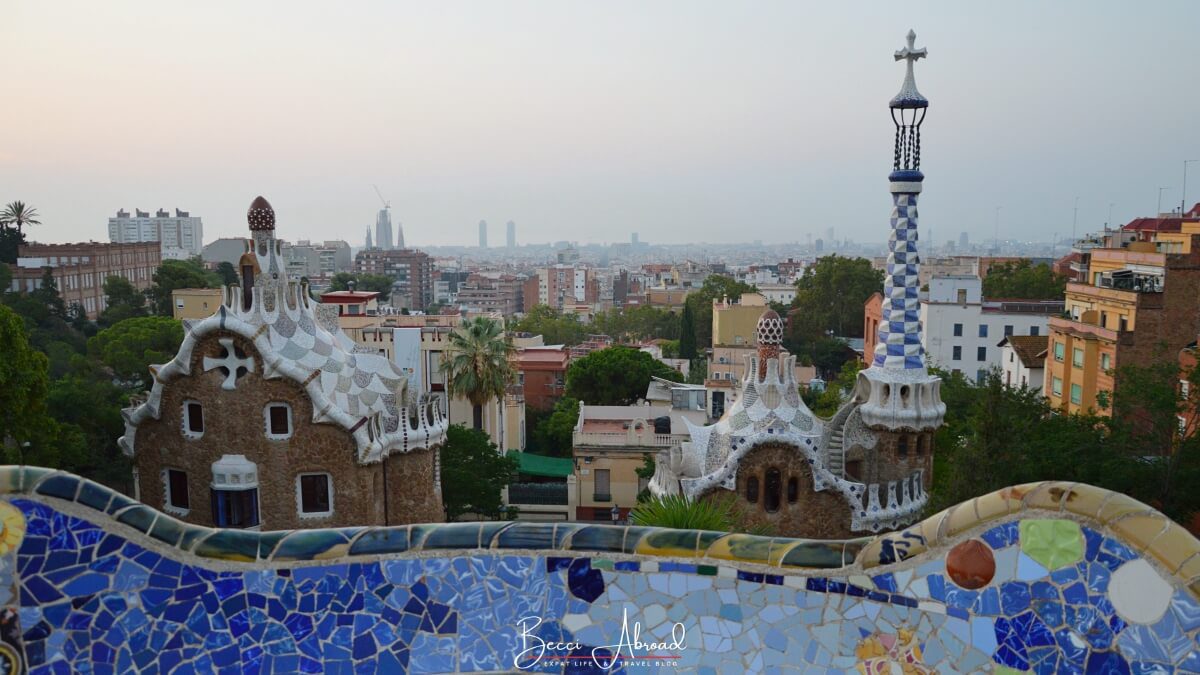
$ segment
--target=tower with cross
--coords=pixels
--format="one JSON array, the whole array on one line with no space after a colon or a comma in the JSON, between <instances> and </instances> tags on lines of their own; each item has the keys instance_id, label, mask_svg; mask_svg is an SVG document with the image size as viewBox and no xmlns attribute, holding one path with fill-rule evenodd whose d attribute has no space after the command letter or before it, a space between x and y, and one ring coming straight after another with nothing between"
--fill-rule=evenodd
<instances>
[{"instance_id":1,"label":"tower with cross","mask_svg":"<svg viewBox=\"0 0 1200 675\"><path fill-rule=\"evenodd\" d=\"M905 61L906 71L900 91L888 104L895 129L892 171L889 176L889 189L893 203L890 222L889 252L885 271L882 314L870 367L860 373L857 394L864 402L860 409L864 422L876 429L917 434L898 446L904 448L912 442L925 443L921 436L931 437L944 418L945 406L940 399L940 379L928 374L922 342L922 326L920 321L918 231L918 197L922 190L924 176L920 169L921 155L921 129L929 104L916 86L914 64L927 56L927 49L915 47L916 33L910 30L906 37L906 45L894 54L895 61Z\"/></svg>"}]
</instances>

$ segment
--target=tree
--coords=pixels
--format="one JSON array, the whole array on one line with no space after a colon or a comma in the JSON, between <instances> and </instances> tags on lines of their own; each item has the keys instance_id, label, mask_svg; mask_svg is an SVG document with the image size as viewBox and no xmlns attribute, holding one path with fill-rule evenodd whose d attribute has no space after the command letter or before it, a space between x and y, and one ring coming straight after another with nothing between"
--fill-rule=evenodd
<instances>
[{"instance_id":1,"label":"tree","mask_svg":"<svg viewBox=\"0 0 1200 675\"><path fill-rule=\"evenodd\" d=\"M37 225L42 223L37 219L39 215L36 209L27 205L21 201L15 201L6 205L5 209L0 214L0 228L7 229L12 228L20 235L24 234L23 227L30 225Z\"/></svg>"},{"instance_id":2,"label":"tree","mask_svg":"<svg viewBox=\"0 0 1200 675\"><path fill-rule=\"evenodd\" d=\"M1067 277L1054 273L1050 265L1043 263L1034 266L1028 258L1022 260L991 266L982 283L982 294L988 298L1039 299L1063 299Z\"/></svg>"},{"instance_id":3,"label":"tree","mask_svg":"<svg viewBox=\"0 0 1200 675\"><path fill-rule=\"evenodd\" d=\"M503 397L506 387L515 377L514 369L510 359L515 351L510 339L504 336L502 324L485 317L476 317L460 326L449 334L447 347L444 352L441 367L446 377L446 389L451 396L465 398L473 405L473 426L477 431L483 428L483 405L492 399Z\"/></svg>"},{"instance_id":4,"label":"tree","mask_svg":"<svg viewBox=\"0 0 1200 675\"><path fill-rule=\"evenodd\" d=\"M106 307L99 317L99 322L103 327L111 326L126 319L146 315L146 300L145 295L140 293L125 277L113 275L106 278L103 285L103 289L106 299Z\"/></svg>"},{"instance_id":5,"label":"tree","mask_svg":"<svg viewBox=\"0 0 1200 675\"><path fill-rule=\"evenodd\" d=\"M4 228L0 228L0 263L4 263L15 264L19 256L19 246L25 243L25 235L14 229Z\"/></svg>"},{"instance_id":6,"label":"tree","mask_svg":"<svg viewBox=\"0 0 1200 675\"><path fill-rule=\"evenodd\" d=\"M590 405L630 405L645 395L652 376L657 376L678 382L683 380L682 375L656 359L647 352L624 346L614 346L593 352L571 364L567 372L566 395Z\"/></svg>"},{"instance_id":7,"label":"tree","mask_svg":"<svg viewBox=\"0 0 1200 675\"><path fill-rule=\"evenodd\" d=\"M698 357L696 333L695 320L695 313L691 304L685 303L680 319L679 338L679 357L686 359L693 360Z\"/></svg>"},{"instance_id":8,"label":"tree","mask_svg":"<svg viewBox=\"0 0 1200 675\"><path fill-rule=\"evenodd\" d=\"M527 414L527 422L533 419L527 452L550 456L571 457L573 445L573 432L578 420L579 410L579 401L569 397L563 397L556 402L552 411L548 414L540 417Z\"/></svg>"},{"instance_id":9,"label":"tree","mask_svg":"<svg viewBox=\"0 0 1200 675\"><path fill-rule=\"evenodd\" d=\"M145 292L155 315L167 317L172 316L172 292L177 289L188 288L215 288L221 285L222 280L216 273L204 268L197 257L186 260L165 260L154 274L152 287Z\"/></svg>"},{"instance_id":10,"label":"tree","mask_svg":"<svg viewBox=\"0 0 1200 675\"><path fill-rule=\"evenodd\" d=\"M154 379L149 371L149 365L166 363L176 355L183 338L182 323L169 317L153 316L127 319L101 331L88 340L88 352L110 368L116 376L125 382L133 389L150 389Z\"/></svg>"},{"instance_id":11,"label":"tree","mask_svg":"<svg viewBox=\"0 0 1200 675\"><path fill-rule=\"evenodd\" d=\"M0 445L18 447L41 434L48 420L45 401L48 384L48 360L46 356L32 348L26 335L24 321L8 307L0 306L0 354L4 355L0 360Z\"/></svg>"},{"instance_id":12,"label":"tree","mask_svg":"<svg viewBox=\"0 0 1200 675\"><path fill-rule=\"evenodd\" d=\"M332 277L330 285L330 291L348 291L352 282L356 291L374 291L379 293L378 301L383 302L389 301L394 282L392 278L385 275L361 274L357 275L345 272L339 272Z\"/></svg>"},{"instance_id":13,"label":"tree","mask_svg":"<svg viewBox=\"0 0 1200 675\"><path fill-rule=\"evenodd\" d=\"M227 261L221 261L216 268L216 273L221 279L223 285L228 286L239 283L239 278L236 270L233 264Z\"/></svg>"},{"instance_id":14,"label":"tree","mask_svg":"<svg viewBox=\"0 0 1200 675\"><path fill-rule=\"evenodd\" d=\"M51 316L66 319L68 315L65 303L61 297L56 281L53 275L53 269L49 267L44 267L40 286L30 293L31 298L46 307Z\"/></svg>"},{"instance_id":15,"label":"tree","mask_svg":"<svg viewBox=\"0 0 1200 675\"><path fill-rule=\"evenodd\" d=\"M870 260L830 255L818 259L814 265L808 267L796 283L797 293L789 313L785 347L794 354L802 353L806 344L825 336L854 337L863 336L863 304L872 294L883 290L883 272L871 268Z\"/></svg>"},{"instance_id":16,"label":"tree","mask_svg":"<svg viewBox=\"0 0 1200 675\"><path fill-rule=\"evenodd\" d=\"M453 521L463 514L476 513L493 519L499 517L503 508L501 490L508 485L518 468L516 457L508 457L501 453L485 433L477 429L468 429L460 425L451 425L447 431L445 442L440 449L442 496L447 521Z\"/></svg>"},{"instance_id":17,"label":"tree","mask_svg":"<svg viewBox=\"0 0 1200 675\"><path fill-rule=\"evenodd\" d=\"M608 335L619 341L634 342L651 339L675 339L679 333L679 323L677 314L668 310L647 305L615 308L596 314L591 321L591 332Z\"/></svg>"},{"instance_id":18,"label":"tree","mask_svg":"<svg viewBox=\"0 0 1200 675\"><path fill-rule=\"evenodd\" d=\"M515 332L523 332L535 335L542 335L545 344L552 344L575 345L581 343L585 338L587 331L576 315L564 315L547 305L537 304L526 315L511 326L511 330Z\"/></svg>"}]
</instances>

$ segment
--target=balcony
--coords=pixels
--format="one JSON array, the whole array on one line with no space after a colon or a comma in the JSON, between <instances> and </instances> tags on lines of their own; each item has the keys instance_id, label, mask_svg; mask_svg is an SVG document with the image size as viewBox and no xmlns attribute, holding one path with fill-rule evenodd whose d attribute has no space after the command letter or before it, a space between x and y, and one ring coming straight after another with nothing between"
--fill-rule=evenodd
<instances>
[{"instance_id":1,"label":"balcony","mask_svg":"<svg viewBox=\"0 0 1200 675\"><path fill-rule=\"evenodd\" d=\"M1097 339L1115 343L1122 332L1102 327L1096 325L1061 317L1050 317L1049 322L1049 330L1065 333L1084 339Z\"/></svg>"},{"instance_id":2,"label":"balcony","mask_svg":"<svg viewBox=\"0 0 1200 675\"><path fill-rule=\"evenodd\" d=\"M640 447L669 448L680 442L688 440L689 436L668 434L613 432L573 432L573 443L575 447L585 446L608 447Z\"/></svg>"},{"instance_id":3,"label":"balcony","mask_svg":"<svg viewBox=\"0 0 1200 675\"><path fill-rule=\"evenodd\" d=\"M593 502L612 502L612 497L610 493L594 493L593 498Z\"/></svg>"}]
</instances>

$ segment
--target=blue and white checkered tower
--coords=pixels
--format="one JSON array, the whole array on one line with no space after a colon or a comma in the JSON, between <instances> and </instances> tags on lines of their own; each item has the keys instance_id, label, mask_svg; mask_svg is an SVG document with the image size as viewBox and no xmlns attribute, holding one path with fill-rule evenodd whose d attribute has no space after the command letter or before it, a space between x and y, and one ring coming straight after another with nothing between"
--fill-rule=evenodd
<instances>
[{"instance_id":1,"label":"blue and white checkered tower","mask_svg":"<svg viewBox=\"0 0 1200 675\"><path fill-rule=\"evenodd\" d=\"M914 62L927 56L927 49L915 47L916 33L909 30L906 47L895 53L895 60L906 60L906 75L900 91L888 104L895 127L894 161L889 183L893 204L881 320L871 367L860 374L857 390L864 420L869 426L893 429L926 430L940 426L946 409L940 398L940 379L927 374L921 338L919 287L918 222L917 203L924 177L920 169L920 128L930 102L917 90L914 75Z\"/></svg>"}]
</instances>

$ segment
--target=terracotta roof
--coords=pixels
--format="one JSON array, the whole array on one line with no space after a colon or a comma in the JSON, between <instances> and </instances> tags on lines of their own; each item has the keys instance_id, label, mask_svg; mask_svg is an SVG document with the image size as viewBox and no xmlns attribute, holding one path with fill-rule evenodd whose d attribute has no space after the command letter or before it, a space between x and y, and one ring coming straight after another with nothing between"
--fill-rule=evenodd
<instances>
[{"instance_id":1,"label":"terracotta roof","mask_svg":"<svg viewBox=\"0 0 1200 675\"><path fill-rule=\"evenodd\" d=\"M1044 367L1044 361L1040 356L1044 355L1048 344L1048 336L1034 336L1015 335L1007 337L999 343L1000 347L1006 344L1011 345L1024 366L1031 369Z\"/></svg>"},{"instance_id":2,"label":"terracotta roof","mask_svg":"<svg viewBox=\"0 0 1200 675\"><path fill-rule=\"evenodd\" d=\"M1180 231L1182 222L1186 220L1193 220L1200 217L1200 203L1196 203L1184 216L1154 217L1148 217L1136 218L1120 228L1125 231L1155 231L1176 232Z\"/></svg>"}]
</instances>

